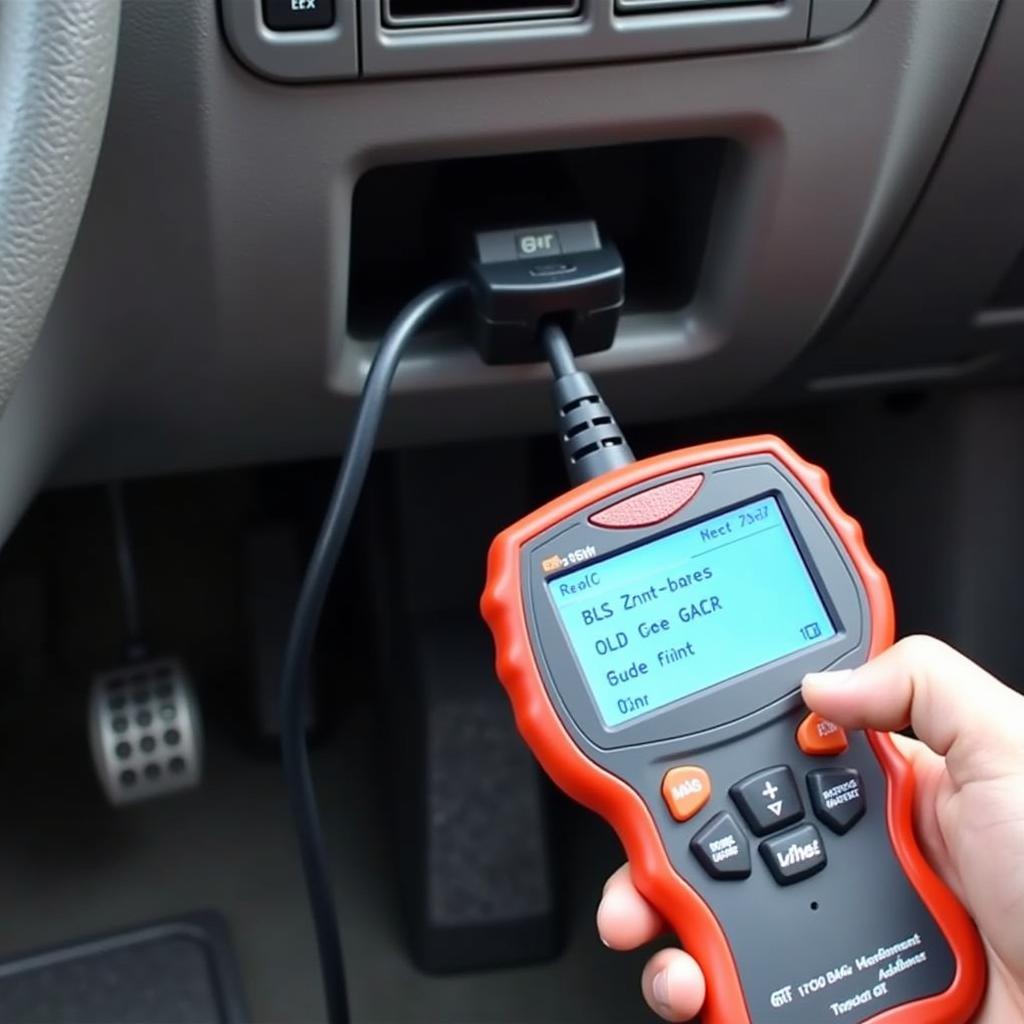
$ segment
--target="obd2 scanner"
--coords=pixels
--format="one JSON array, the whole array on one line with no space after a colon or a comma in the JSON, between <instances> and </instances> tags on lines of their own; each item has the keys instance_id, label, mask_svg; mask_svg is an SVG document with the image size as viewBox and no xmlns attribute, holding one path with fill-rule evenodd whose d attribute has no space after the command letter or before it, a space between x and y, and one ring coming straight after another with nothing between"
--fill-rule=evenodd
<instances>
[{"instance_id":1,"label":"obd2 scanner","mask_svg":"<svg viewBox=\"0 0 1024 1024\"><path fill-rule=\"evenodd\" d=\"M985 976L982 949L970 918L923 858L913 835L911 771L887 733L850 734L806 710L800 699L800 680L806 672L857 666L893 642L893 608L887 581L864 547L861 529L836 504L823 471L805 462L778 438L766 436L695 447L614 469L581 485L504 531L492 544L482 610L495 638L498 674L511 699L519 729L547 773L568 795L605 817L624 843L635 885L669 922L707 977L706 1024L861 1022L956 1024L968 1020L981 997Z\"/></svg>"}]
</instances>

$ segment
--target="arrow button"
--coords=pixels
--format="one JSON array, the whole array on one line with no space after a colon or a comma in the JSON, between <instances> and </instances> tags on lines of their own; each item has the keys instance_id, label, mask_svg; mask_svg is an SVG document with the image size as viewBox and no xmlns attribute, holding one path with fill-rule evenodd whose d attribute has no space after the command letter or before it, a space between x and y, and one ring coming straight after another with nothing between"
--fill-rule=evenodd
<instances>
[{"instance_id":1,"label":"arrow button","mask_svg":"<svg viewBox=\"0 0 1024 1024\"><path fill-rule=\"evenodd\" d=\"M741 780L730 788L730 796L755 834L761 836L774 832L798 821L804 817L804 807L792 772L787 765L779 765L755 773Z\"/></svg>"}]
</instances>

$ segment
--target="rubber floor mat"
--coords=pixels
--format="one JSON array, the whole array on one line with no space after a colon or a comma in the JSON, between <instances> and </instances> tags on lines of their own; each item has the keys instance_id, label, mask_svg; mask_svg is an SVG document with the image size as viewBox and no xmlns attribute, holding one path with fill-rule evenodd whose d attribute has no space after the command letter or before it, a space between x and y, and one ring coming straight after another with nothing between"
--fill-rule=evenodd
<instances>
[{"instance_id":1,"label":"rubber floor mat","mask_svg":"<svg viewBox=\"0 0 1024 1024\"><path fill-rule=\"evenodd\" d=\"M200 913L79 941L0 962L0 1021L21 1024L245 1024L244 1001L227 927L222 917L213 911Z\"/></svg>"}]
</instances>

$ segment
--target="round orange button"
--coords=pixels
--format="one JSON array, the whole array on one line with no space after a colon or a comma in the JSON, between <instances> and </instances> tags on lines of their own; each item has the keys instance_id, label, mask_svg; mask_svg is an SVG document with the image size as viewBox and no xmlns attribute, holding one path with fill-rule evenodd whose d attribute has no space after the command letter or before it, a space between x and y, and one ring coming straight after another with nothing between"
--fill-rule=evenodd
<instances>
[{"instance_id":1,"label":"round orange button","mask_svg":"<svg viewBox=\"0 0 1024 1024\"><path fill-rule=\"evenodd\" d=\"M711 783L706 770L696 766L679 766L669 770L663 778L662 793L669 810L673 817L680 822L686 821L698 812L707 802L711 794Z\"/></svg>"},{"instance_id":2,"label":"round orange button","mask_svg":"<svg viewBox=\"0 0 1024 1024\"><path fill-rule=\"evenodd\" d=\"M845 731L841 727L813 712L803 720L797 731L797 741L800 748L805 754L812 756L829 756L843 753L848 747L848 739Z\"/></svg>"}]
</instances>

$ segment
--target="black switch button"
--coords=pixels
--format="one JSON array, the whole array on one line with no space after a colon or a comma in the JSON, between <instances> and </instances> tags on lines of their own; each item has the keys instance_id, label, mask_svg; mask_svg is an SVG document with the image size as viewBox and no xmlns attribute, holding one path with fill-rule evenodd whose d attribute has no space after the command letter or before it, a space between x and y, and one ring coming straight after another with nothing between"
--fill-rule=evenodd
<instances>
[{"instance_id":1,"label":"black switch button","mask_svg":"<svg viewBox=\"0 0 1024 1024\"><path fill-rule=\"evenodd\" d=\"M817 828L811 824L804 824L782 834L763 841L759 847L760 852L776 881L781 885L789 885L814 875L825 867L827 858L823 842Z\"/></svg>"},{"instance_id":2,"label":"black switch button","mask_svg":"<svg viewBox=\"0 0 1024 1024\"><path fill-rule=\"evenodd\" d=\"M729 812L721 812L714 817L691 840L690 847L696 858L712 878L727 880L747 878L751 872L751 864L749 844L737 822Z\"/></svg>"},{"instance_id":3,"label":"black switch button","mask_svg":"<svg viewBox=\"0 0 1024 1024\"><path fill-rule=\"evenodd\" d=\"M329 28L335 21L334 0L263 0L264 8L264 19L268 28L277 31L296 31Z\"/></svg>"},{"instance_id":4,"label":"black switch button","mask_svg":"<svg viewBox=\"0 0 1024 1024\"><path fill-rule=\"evenodd\" d=\"M807 776L807 783L811 804L817 817L833 831L842 836L865 814L866 806L862 779L858 770L851 768L832 768L811 771Z\"/></svg>"},{"instance_id":5,"label":"black switch button","mask_svg":"<svg viewBox=\"0 0 1024 1024\"><path fill-rule=\"evenodd\" d=\"M804 809L791 769L786 766L776 766L751 775L732 786L729 793L755 834L761 836L774 832L801 819L804 815Z\"/></svg>"}]
</instances>

